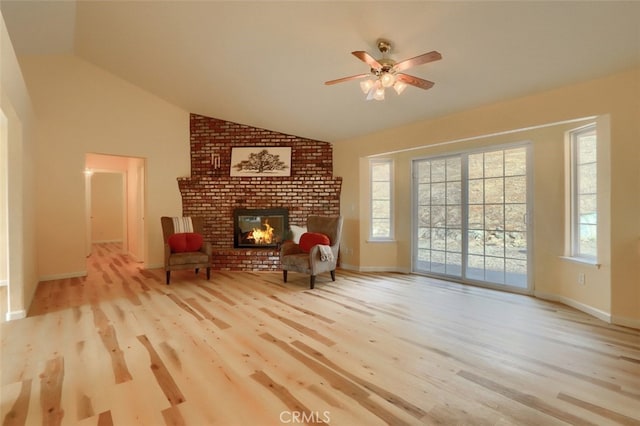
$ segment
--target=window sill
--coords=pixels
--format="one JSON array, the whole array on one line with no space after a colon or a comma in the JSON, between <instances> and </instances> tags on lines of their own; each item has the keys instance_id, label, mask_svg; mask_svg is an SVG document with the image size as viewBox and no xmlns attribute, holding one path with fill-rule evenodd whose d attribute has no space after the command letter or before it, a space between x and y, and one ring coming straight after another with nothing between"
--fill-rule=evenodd
<instances>
[{"instance_id":1,"label":"window sill","mask_svg":"<svg viewBox=\"0 0 640 426\"><path fill-rule=\"evenodd\" d=\"M593 266L597 269L601 269L601 265L599 262L598 264L596 260L593 260L582 258L566 256L560 256L560 259L571 262L576 263Z\"/></svg>"}]
</instances>

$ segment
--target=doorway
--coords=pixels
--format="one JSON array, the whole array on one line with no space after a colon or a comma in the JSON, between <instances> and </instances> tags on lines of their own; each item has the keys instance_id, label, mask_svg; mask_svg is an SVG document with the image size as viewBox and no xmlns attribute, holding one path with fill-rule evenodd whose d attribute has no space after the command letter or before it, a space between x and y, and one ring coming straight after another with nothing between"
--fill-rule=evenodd
<instances>
[{"instance_id":1,"label":"doorway","mask_svg":"<svg viewBox=\"0 0 640 426\"><path fill-rule=\"evenodd\" d=\"M99 154L86 154L85 169L85 203L86 225L86 256L90 257L93 243L117 243L121 244L122 253L129 255L135 262L144 262L146 250L146 235L144 218L145 204L145 160L141 158L116 156Z\"/></svg>"}]
</instances>

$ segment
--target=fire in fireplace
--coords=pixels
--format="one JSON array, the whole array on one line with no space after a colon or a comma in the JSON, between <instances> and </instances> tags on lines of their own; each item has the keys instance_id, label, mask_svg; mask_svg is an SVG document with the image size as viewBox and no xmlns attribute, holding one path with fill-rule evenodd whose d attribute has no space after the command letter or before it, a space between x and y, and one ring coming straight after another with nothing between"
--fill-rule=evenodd
<instances>
[{"instance_id":1,"label":"fire in fireplace","mask_svg":"<svg viewBox=\"0 0 640 426\"><path fill-rule=\"evenodd\" d=\"M234 247L239 248L246 247L250 248L263 247L277 247L284 239L285 233L288 229L288 210L285 208L270 208L266 209L234 209Z\"/></svg>"}]
</instances>

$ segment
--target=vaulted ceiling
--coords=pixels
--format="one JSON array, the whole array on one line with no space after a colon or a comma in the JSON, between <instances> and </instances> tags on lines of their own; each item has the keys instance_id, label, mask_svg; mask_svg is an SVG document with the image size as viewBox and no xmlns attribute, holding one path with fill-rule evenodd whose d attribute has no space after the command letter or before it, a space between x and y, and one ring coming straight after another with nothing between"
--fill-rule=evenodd
<instances>
[{"instance_id":1,"label":"vaulted ceiling","mask_svg":"<svg viewBox=\"0 0 640 426\"><path fill-rule=\"evenodd\" d=\"M640 65L640 2L591 1L435 2L369 2L173 1L1 1L0 6L17 56L39 54L74 54L188 111L222 119L319 140L339 141L397 126L598 77ZM392 59L401 60L433 50L440 51L444 59L409 69L407 73L435 82L435 87L425 91L411 86L399 97L391 90L384 101L366 101L356 80L326 87L324 81L367 72L369 67L350 54L353 50L364 50L379 58L375 40L382 37L393 41Z\"/></svg>"}]
</instances>

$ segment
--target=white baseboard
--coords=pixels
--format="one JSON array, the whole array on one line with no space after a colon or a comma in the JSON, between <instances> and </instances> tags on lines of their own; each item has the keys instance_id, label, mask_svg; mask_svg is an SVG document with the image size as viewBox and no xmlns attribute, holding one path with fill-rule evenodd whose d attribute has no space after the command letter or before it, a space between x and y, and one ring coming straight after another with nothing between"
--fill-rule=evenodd
<instances>
[{"instance_id":1,"label":"white baseboard","mask_svg":"<svg viewBox=\"0 0 640 426\"><path fill-rule=\"evenodd\" d=\"M341 262L339 265L340 270L341 269L353 271L359 271L359 267Z\"/></svg>"},{"instance_id":2,"label":"white baseboard","mask_svg":"<svg viewBox=\"0 0 640 426\"><path fill-rule=\"evenodd\" d=\"M583 303L567 297L553 294L538 292L534 292L535 297L550 301L559 302L574 308L580 311L584 312L597 318L608 323L612 323L612 319L611 314Z\"/></svg>"},{"instance_id":3,"label":"white baseboard","mask_svg":"<svg viewBox=\"0 0 640 426\"><path fill-rule=\"evenodd\" d=\"M8 286L8 280L0 280L0 287L4 286Z\"/></svg>"},{"instance_id":4,"label":"white baseboard","mask_svg":"<svg viewBox=\"0 0 640 426\"><path fill-rule=\"evenodd\" d=\"M632 328L636 329L640 329L640 319L636 319L632 318L617 316L612 316L612 323L618 325Z\"/></svg>"},{"instance_id":5,"label":"white baseboard","mask_svg":"<svg viewBox=\"0 0 640 426\"><path fill-rule=\"evenodd\" d=\"M131 252L127 252L127 256L131 258L135 263L144 263L144 261L139 259L136 255Z\"/></svg>"},{"instance_id":6,"label":"white baseboard","mask_svg":"<svg viewBox=\"0 0 640 426\"><path fill-rule=\"evenodd\" d=\"M79 277L83 277L87 276L87 271L85 270L86 271L81 271L61 274L47 275L39 277L39 281L46 281L62 279L74 278Z\"/></svg>"},{"instance_id":7,"label":"white baseboard","mask_svg":"<svg viewBox=\"0 0 640 426\"><path fill-rule=\"evenodd\" d=\"M162 264L145 264L143 265L143 269L155 269L164 268L164 263L160 263Z\"/></svg>"},{"instance_id":8,"label":"white baseboard","mask_svg":"<svg viewBox=\"0 0 640 426\"><path fill-rule=\"evenodd\" d=\"M15 311L7 312L5 316L5 320L8 321L16 320L26 318L26 311L24 310L17 310L19 311Z\"/></svg>"},{"instance_id":9,"label":"white baseboard","mask_svg":"<svg viewBox=\"0 0 640 426\"><path fill-rule=\"evenodd\" d=\"M367 267L360 267L348 264L340 263L340 268L347 270L355 271L360 272L389 272L404 273L408 274L412 271L410 269L393 266L393 267L376 266L374 267L369 266Z\"/></svg>"},{"instance_id":10,"label":"white baseboard","mask_svg":"<svg viewBox=\"0 0 640 426\"><path fill-rule=\"evenodd\" d=\"M361 267L360 270L362 272L385 272L406 273L410 273L411 271L410 269L398 267L387 267L369 266L367 267Z\"/></svg>"}]
</instances>

